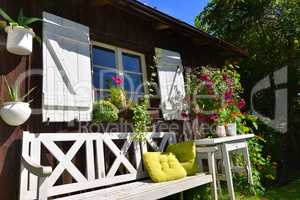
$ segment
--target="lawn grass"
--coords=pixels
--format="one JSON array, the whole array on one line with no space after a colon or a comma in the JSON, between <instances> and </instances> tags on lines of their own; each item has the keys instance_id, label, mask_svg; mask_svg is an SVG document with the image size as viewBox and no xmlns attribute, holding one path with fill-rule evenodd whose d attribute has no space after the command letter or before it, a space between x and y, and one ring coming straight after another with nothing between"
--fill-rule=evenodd
<instances>
[{"instance_id":1,"label":"lawn grass","mask_svg":"<svg viewBox=\"0 0 300 200\"><path fill-rule=\"evenodd\" d=\"M293 182L288 185L280 187L274 187L268 188L264 196L245 196L237 192L236 193L236 199L239 200L300 200L300 179ZM200 188L195 188L185 192L184 195L184 200L207 200L207 196L200 194L199 192L201 189L203 193L203 191L208 189L210 187L198 187ZM179 194L164 198L164 200L177 200L181 199ZM224 194L221 196L219 196L219 200L227 200L229 199L228 194ZM210 196L210 191L205 194Z\"/></svg>"},{"instance_id":2,"label":"lawn grass","mask_svg":"<svg viewBox=\"0 0 300 200\"><path fill-rule=\"evenodd\" d=\"M288 185L280 187L276 187L268 188L265 195L262 197L250 197L244 196L237 194L237 199L240 200L300 200L300 179L293 182Z\"/></svg>"}]
</instances>

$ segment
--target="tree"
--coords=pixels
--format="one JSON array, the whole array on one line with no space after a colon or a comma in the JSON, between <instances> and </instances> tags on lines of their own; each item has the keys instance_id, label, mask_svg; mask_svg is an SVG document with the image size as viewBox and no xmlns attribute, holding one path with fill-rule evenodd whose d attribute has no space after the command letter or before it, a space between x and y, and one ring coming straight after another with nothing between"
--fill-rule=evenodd
<instances>
[{"instance_id":1,"label":"tree","mask_svg":"<svg viewBox=\"0 0 300 200\"><path fill-rule=\"evenodd\" d=\"M288 65L289 77L289 81L288 85L289 91L289 132L284 136L282 144L283 152L281 157L277 157L277 160L281 159L299 162L299 158L300 149L298 146L300 141L300 137L297 131L300 127L299 122L300 114L295 112L295 106L300 106L294 104L298 92L299 94L300 78L300 47L299 43L300 39L300 0L211 0L202 12L195 18L195 26L215 36L232 43L237 46L248 50L248 57L241 61L239 71L242 78L242 84L247 92L246 96L249 100L250 91L256 83L267 75L271 75L275 70ZM270 102L275 102L275 96L273 91L275 86L273 85L272 91L265 91L270 95L257 95L256 98L260 105L262 111L272 118L274 108ZM272 134L268 140L276 135ZM278 146L272 148L278 150ZM290 154L290 157L285 156Z\"/></svg>"}]
</instances>

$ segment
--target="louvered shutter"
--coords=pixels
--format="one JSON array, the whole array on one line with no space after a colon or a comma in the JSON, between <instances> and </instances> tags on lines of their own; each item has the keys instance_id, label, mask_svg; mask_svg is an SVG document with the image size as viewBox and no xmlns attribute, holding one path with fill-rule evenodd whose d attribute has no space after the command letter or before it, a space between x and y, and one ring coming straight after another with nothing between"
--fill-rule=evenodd
<instances>
[{"instance_id":1,"label":"louvered shutter","mask_svg":"<svg viewBox=\"0 0 300 200\"><path fill-rule=\"evenodd\" d=\"M183 67L180 54L176 52L158 48L155 48L156 57L158 57L158 62L157 64L159 80L161 99L161 107L163 114L164 119L169 120L177 119L181 119L181 113L183 109L183 100L185 96L185 91L183 71Z\"/></svg>"},{"instance_id":2,"label":"louvered shutter","mask_svg":"<svg viewBox=\"0 0 300 200\"><path fill-rule=\"evenodd\" d=\"M42 104L43 121L58 122L67 122L76 119L80 121L91 121L92 101L92 78L91 71L90 50L89 27L85 26L63 18L44 12L43 15L43 94L43 106Z\"/></svg>"}]
</instances>

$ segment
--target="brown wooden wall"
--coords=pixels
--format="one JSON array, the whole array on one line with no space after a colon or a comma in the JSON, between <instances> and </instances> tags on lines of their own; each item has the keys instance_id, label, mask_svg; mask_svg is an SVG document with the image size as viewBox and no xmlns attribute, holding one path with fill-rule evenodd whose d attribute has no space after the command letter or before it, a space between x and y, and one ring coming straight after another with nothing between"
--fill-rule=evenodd
<instances>
[{"instance_id":1,"label":"brown wooden wall","mask_svg":"<svg viewBox=\"0 0 300 200\"><path fill-rule=\"evenodd\" d=\"M6 11L10 15L14 17L16 16L20 8L24 8L25 15L30 16L41 16L43 10L71 20L81 23L90 27L91 33L91 39L100 42L107 43L143 53L146 55L146 61L149 66L152 62L152 57L154 53L154 47L160 47L180 52L182 56L184 66L197 66L210 63L221 63L225 61L219 56L219 52L215 49L204 46L197 46L193 41L193 39L178 32L168 30L155 30L153 23L150 19L139 17L131 12L116 8L108 4L101 4L101 1L91 0L17 0L0 0L0 7ZM21 153L20 139L22 135L22 130L27 130L33 132L69 132L78 130L76 126L71 127L64 123L42 123L41 115L33 115L28 122L20 127L9 127L0 119L0 200L12 200L18 198L19 180L20 153ZM18 56L8 53L5 48L6 40L6 34L2 29L0 32L0 87L1 85L0 95L1 99L6 100L7 96L6 88L3 81L3 77L7 78L10 83L16 80L21 73L31 69L42 69L42 52L41 47L38 43L34 43L34 50L31 56ZM30 105L34 108L40 108L42 96L42 77L38 76L32 76L22 84L22 91L32 87L36 87L36 89L31 97L35 101ZM41 35L41 24L37 24L33 27L38 34Z\"/></svg>"}]
</instances>

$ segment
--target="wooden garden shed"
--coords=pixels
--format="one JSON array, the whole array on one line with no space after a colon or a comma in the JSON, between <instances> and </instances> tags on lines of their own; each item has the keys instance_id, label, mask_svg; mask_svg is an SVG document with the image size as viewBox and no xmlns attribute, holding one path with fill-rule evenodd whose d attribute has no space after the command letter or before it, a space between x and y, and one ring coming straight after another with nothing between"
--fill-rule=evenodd
<instances>
[{"instance_id":1,"label":"wooden garden shed","mask_svg":"<svg viewBox=\"0 0 300 200\"><path fill-rule=\"evenodd\" d=\"M0 7L6 11L10 16L16 17L19 10L23 8L25 15L43 18L44 22L35 24L33 28L42 39L42 44L35 42L33 48L33 53L29 56L19 56L9 53L6 49L6 33L1 29L0 34L0 72L1 76L0 83L0 99L7 100L7 92L3 77L12 83L23 75L27 77L22 81L21 88L22 93L33 87L37 87L30 97L34 100L31 105L35 112L25 124L19 127L8 126L0 120L0 199L18 199L18 194L21 142L22 130L33 132L51 132L55 133L64 132L79 132L78 123L83 122L90 123L90 110L85 108L91 106L93 100L106 93L105 86L97 82L99 78L96 73L106 67L116 67L115 72L123 74L127 73L136 81L145 82L152 72L148 66L154 66L153 57L156 53L157 48L178 54L184 70L192 67L210 64L221 66L229 59L237 60L246 55L244 51L222 40L216 38L194 27L135 0L19 0L15 1L9 0L0 0ZM91 85L86 86L86 91L74 86L74 80L69 76L74 76L85 84L90 82ZM139 63L135 72L126 71L126 62ZM75 94L83 93L74 99L65 97L63 93L59 93L60 90ZM54 77L53 67L57 67L62 76L59 80ZM146 86L140 90L140 94L147 94ZM118 131L123 131L121 124ZM77 55L85 55L84 59ZM72 110L74 106L81 107ZM50 62L57 60L54 65ZM77 70L71 70L74 66ZM30 76L25 75L30 72Z\"/></svg>"}]
</instances>

